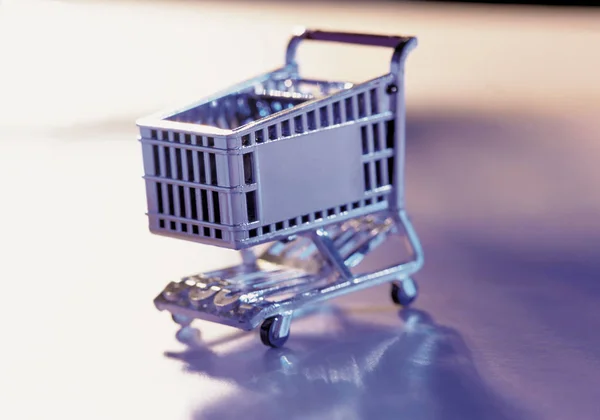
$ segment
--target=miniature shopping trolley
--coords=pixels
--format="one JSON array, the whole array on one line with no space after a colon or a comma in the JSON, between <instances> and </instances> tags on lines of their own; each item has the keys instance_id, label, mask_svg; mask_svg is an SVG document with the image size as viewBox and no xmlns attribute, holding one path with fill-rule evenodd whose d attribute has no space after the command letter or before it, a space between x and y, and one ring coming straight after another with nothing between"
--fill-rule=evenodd
<instances>
[{"instance_id":1,"label":"miniature shopping trolley","mask_svg":"<svg viewBox=\"0 0 600 420\"><path fill-rule=\"evenodd\" d=\"M263 344L280 347L288 338L292 316L306 306L353 291L384 283L391 283L393 301L406 306L417 296L417 288L411 276L421 268L423 261L421 245L405 211L403 179L405 134L404 65L407 54L416 44L416 38L304 30L292 37L288 45L284 66L178 110L138 121L143 154L150 231L155 234L238 250L242 253L242 264L221 270L189 276L168 284L155 300L156 307L171 313L175 321L184 327L197 318L249 330L259 327ZM301 77L295 51L303 40L323 41L393 48L390 73L359 84L308 79ZM410 259L401 264L358 276L351 269L393 233L401 233L407 240ZM258 245L266 245L261 253L254 251Z\"/></svg>"}]
</instances>

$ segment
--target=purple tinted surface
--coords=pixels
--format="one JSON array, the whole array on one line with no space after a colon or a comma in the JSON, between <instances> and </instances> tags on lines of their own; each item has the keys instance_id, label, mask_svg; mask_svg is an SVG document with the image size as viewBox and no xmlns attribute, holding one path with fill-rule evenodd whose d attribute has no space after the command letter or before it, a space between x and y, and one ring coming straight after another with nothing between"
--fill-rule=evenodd
<instances>
[{"instance_id":1,"label":"purple tinted surface","mask_svg":"<svg viewBox=\"0 0 600 420\"><path fill-rule=\"evenodd\" d=\"M338 299L335 308L323 307L315 314L295 322L287 349L265 351L258 340L241 342L225 353L212 352L210 345L199 343L182 352L167 352L166 356L182 362L187 371L234 383L240 391L197 410L194 419L245 418L478 419L597 418L600 369L600 322L597 306L600 296L600 225L597 219L600 201L595 191L598 178L594 156L599 157L591 131L568 142L570 128L589 129L583 120L575 125L549 119L492 118L455 115L414 115L409 118L408 173L408 204L426 251L426 266L417 278L423 292L412 310L397 312L389 304L389 289L380 287ZM397 248L393 243L367 260L364 268L390 262Z\"/></svg>"},{"instance_id":2,"label":"purple tinted surface","mask_svg":"<svg viewBox=\"0 0 600 420\"><path fill-rule=\"evenodd\" d=\"M0 172L2 179L3 252L0 267L4 298L0 307L0 419L255 419L562 419L593 420L600 418L599 294L600 184L599 14L591 9L552 11L528 8L443 7L391 2L310 2L310 7L294 7L287 2L163 2L43 2L2 1L0 20L2 75L0 79ZM425 249L426 265L417 277L421 292L412 313L400 315L385 286L347 296L294 323L287 350L267 351L255 333L238 333L220 325L198 322L203 341L186 352L173 336L176 327L167 314L156 311L151 301L168 282L183 275L236 263L226 251L148 234L141 157L133 120L170 104L183 104L281 64L290 30L298 22L312 27L419 36L419 46L407 61L408 150L407 159L407 205ZM310 42L298 56L309 76L354 80L381 74L390 56L361 55L348 45L320 51ZM372 257L371 266L394 255L394 245Z\"/></svg>"}]
</instances>

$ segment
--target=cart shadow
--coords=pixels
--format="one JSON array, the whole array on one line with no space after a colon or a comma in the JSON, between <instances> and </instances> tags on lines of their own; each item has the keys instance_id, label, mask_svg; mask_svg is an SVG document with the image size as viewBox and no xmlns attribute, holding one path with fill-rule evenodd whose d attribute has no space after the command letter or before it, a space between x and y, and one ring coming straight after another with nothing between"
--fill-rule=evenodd
<instances>
[{"instance_id":1,"label":"cart shadow","mask_svg":"<svg viewBox=\"0 0 600 420\"><path fill-rule=\"evenodd\" d=\"M254 340L246 347L238 348L231 354L218 354L205 345L197 344L180 353L169 352L166 356L183 362L187 371L209 376L215 379L231 381L242 389L233 397L224 399L195 413L193 419L259 418L264 419L298 418L355 419L488 419L493 420L525 418L524 413L497 395L483 380L474 364L470 351L460 334L454 329L436 324L428 313L413 309L399 312L404 324L397 327L386 327L352 321L339 312L334 317L340 328L336 334L293 335L288 348L266 350Z\"/></svg>"}]
</instances>

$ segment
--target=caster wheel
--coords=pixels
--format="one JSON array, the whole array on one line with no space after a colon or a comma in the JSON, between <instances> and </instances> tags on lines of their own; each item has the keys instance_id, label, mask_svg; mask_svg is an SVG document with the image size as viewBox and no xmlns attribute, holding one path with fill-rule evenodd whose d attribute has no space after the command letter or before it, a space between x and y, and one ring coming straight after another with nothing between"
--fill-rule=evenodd
<instances>
[{"instance_id":1,"label":"caster wheel","mask_svg":"<svg viewBox=\"0 0 600 420\"><path fill-rule=\"evenodd\" d=\"M273 317L265 320L262 324L260 328L260 337L263 344L274 348L278 348L283 346L289 337L289 334L281 337L278 334L277 327L278 321L277 317Z\"/></svg>"},{"instance_id":2,"label":"caster wheel","mask_svg":"<svg viewBox=\"0 0 600 420\"><path fill-rule=\"evenodd\" d=\"M394 303L401 306L408 306L417 298L418 294L418 289L416 283L411 278L407 278L399 283L393 283L391 289L391 297Z\"/></svg>"},{"instance_id":3,"label":"caster wheel","mask_svg":"<svg viewBox=\"0 0 600 420\"><path fill-rule=\"evenodd\" d=\"M174 315L173 313L172 317L173 321L183 327L187 327L188 326L192 323L193 319L185 316L179 315Z\"/></svg>"},{"instance_id":4,"label":"caster wheel","mask_svg":"<svg viewBox=\"0 0 600 420\"><path fill-rule=\"evenodd\" d=\"M201 342L201 336L200 331L192 327L186 326L188 327L183 327L178 330L175 335L176 339L181 343L191 346L197 344Z\"/></svg>"}]
</instances>

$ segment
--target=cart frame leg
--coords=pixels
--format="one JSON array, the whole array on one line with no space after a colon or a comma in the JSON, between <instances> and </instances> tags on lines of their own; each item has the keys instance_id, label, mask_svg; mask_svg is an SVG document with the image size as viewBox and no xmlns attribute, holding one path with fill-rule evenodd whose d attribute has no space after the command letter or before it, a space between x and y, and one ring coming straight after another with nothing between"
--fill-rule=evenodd
<instances>
[{"instance_id":1,"label":"cart frame leg","mask_svg":"<svg viewBox=\"0 0 600 420\"><path fill-rule=\"evenodd\" d=\"M412 261L380 270L379 272L389 275L397 271L398 276L393 280L401 280L408 277L417 271L422 267L424 260L423 250L421 244L414 228L408 217L406 210L403 209L398 211L392 211L396 226L403 229L410 246L410 252L412 257ZM361 281L367 277L371 277L374 273L355 277L346 265L342 256L325 230L319 229L312 233L312 239L318 249L330 262L337 270L344 280L353 281Z\"/></svg>"},{"instance_id":2,"label":"cart frame leg","mask_svg":"<svg viewBox=\"0 0 600 420\"><path fill-rule=\"evenodd\" d=\"M413 263L415 267L413 273L421 269L423 265L424 259L424 255L421 243L415 230L408 216L407 212L404 209L397 212L398 220L395 222L401 224L405 232L411 248L411 252L413 257Z\"/></svg>"},{"instance_id":3,"label":"cart frame leg","mask_svg":"<svg viewBox=\"0 0 600 420\"><path fill-rule=\"evenodd\" d=\"M337 269L344 280L352 280L353 276L350 270L346 265L344 259L335 246L332 239L325 230L322 228L312 232L312 240L317 248Z\"/></svg>"},{"instance_id":4,"label":"cart frame leg","mask_svg":"<svg viewBox=\"0 0 600 420\"><path fill-rule=\"evenodd\" d=\"M257 257L255 253L252 249L243 249L239 251L241 255L243 264L249 266L255 266L257 262Z\"/></svg>"}]
</instances>

